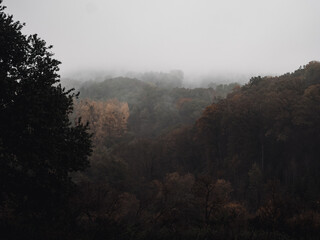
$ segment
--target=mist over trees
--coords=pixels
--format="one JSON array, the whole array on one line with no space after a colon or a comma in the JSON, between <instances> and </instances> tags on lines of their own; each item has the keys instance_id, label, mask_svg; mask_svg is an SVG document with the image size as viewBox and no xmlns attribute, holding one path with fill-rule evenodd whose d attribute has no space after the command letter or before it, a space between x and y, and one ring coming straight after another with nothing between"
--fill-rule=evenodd
<instances>
[{"instance_id":1,"label":"mist over trees","mask_svg":"<svg viewBox=\"0 0 320 240\"><path fill-rule=\"evenodd\" d=\"M108 102L108 97L119 98L123 103L128 102L129 115L125 134L102 152L99 146L91 158L92 167L75 179L85 187L84 191L97 194L102 191L107 194L105 199L98 198L91 203L90 214L94 214L108 226L115 224L118 228L106 228L98 234L110 237L114 234L122 238L153 239L271 239L317 239L319 235L319 182L318 178L319 166L318 161L320 153L318 149L319 91L320 63L313 61L293 72L277 77L253 77L246 85L221 85L213 89L190 89L176 88L163 90L134 79L110 79L100 83L91 83L82 88L83 97ZM181 112L173 118L180 123L171 125L164 116L173 116L172 109L179 110L181 104L197 101L209 97L212 103L203 110L202 105L193 105L193 109L201 110L200 115L190 122L184 120L184 115L191 116L190 112ZM152 119L155 110L162 102L163 96L175 104L167 105ZM104 215L112 199L119 204L112 207L112 213ZM147 127L138 128L147 117L151 117ZM156 129L164 129L164 126L172 126L159 134L154 134ZM136 112L134 107L145 107L142 112ZM221 97L229 88L229 93L226 98ZM93 223L97 220L88 220L85 224ZM127 83L131 91L125 91ZM137 101L140 96L144 96L141 101ZM149 133L145 128L153 130Z\"/></svg>"},{"instance_id":2,"label":"mist over trees","mask_svg":"<svg viewBox=\"0 0 320 240\"><path fill-rule=\"evenodd\" d=\"M14 21L12 16L6 14L0 0L0 233L1 239L129 239L174 239L179 240L204 239L319 239L320 233L320 147L320 62L312 61L292 73L271 77L253 77L245 85L207 81L205 87L185 88L183 71L134 73L129 76L106 76L98 81L83 81L77 87L81 95L62 87L58 73L60 62L54 59L50 47L36 35L27 36L21 33L24 24Z\"/></svg>"}]
</instances>

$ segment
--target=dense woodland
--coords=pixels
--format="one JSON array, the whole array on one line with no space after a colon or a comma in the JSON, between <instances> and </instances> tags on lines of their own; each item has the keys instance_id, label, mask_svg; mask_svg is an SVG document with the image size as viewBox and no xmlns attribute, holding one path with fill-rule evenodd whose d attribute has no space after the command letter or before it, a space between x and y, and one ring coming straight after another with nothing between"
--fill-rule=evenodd
<instances>
[{"instance_id":1,"label":"dense woodland","mask_svg":"<svg viewBox=\"0 0 320 240\"><path fill-rule=\"evenodd\" d=\"M136 86L144 86L141 81L130 79L113 79L81 88L82 99L76 103L77 112L92 124L94 150L91 160L91 168L84 172L73 177L82 189L83 203L87 208L87 213L83 215L84 225L97 234L131 239L306 239L319 239L320 183L318 175L320 169L319 157L320 83L320 62L311 62L294 72L277 77L255 77L242 87L236 85L226 98L219 99L219 89L190 89L174 88L160 89L148 86L126 91L127 82L134 82ZM207 100L213 103L202 109ZM102 92L112 92L110 98ZM106 104L102 113L100 104ZM188 107L188 111L180 111L184 107ZM119 111L111 110L113 105ZM110 126L117 131L108 130ZM104 227L112 224L113 228ZM117 91L121 92L117 98Z\"/></svg>"},{"instance_id":2,"label":"dense woodland","mask_svg":"<svg viewBox=\"0 0 320 240\"><path fill-rule=\"evenodd\" d=\"M136 78L121 77L95 82L89 81L80 85L79 95L62 87L57 73L59 62L54 60L49 47L35 35L28 37L21 33L22 25L3 12L4 8L0 5L0 217L0 239L159 239L319 239L320 235L320 103L320 62L313 61L293 72L276 77L254 77L242 86L234 83L203 88L188 89L182 87L183 75L181 71L142 74Z\"/></svg>"}]
</instances>

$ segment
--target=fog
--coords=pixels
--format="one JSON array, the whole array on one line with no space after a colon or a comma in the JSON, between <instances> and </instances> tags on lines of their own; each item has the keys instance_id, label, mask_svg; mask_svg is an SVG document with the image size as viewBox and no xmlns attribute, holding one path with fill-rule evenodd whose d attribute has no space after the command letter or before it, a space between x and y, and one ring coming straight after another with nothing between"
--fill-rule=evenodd
<instances>
[{"instance_id":1,"label":"fog","mask_svg":"<svg viewBox=\"0 0 320 240\"><path fill-rule=\"evenodd\" d=\"M27 34L36 33L49 44L54 46L53 50L56 58L62 62L61 69L61 76L73 76L78 72L93 71L169 71L173 69L181 69L187 75L193 76L201 74L204 76L212 74L219 75L265 75L280 74L292 71L312 60L320 60L320 13L320 0L284 0L280 1L272 0L245 0L241 1L233 0L217 1L209 0L60 0L3 0L7 8L6 12L14 15L14 19L27 23L23 32Z\"/></svg>"}]
</instances>

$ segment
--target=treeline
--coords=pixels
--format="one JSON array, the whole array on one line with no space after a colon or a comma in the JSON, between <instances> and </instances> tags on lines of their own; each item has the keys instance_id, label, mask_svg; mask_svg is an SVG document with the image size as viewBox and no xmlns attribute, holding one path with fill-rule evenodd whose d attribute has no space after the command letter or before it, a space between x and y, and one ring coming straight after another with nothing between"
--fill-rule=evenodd
<instances>
[{"instance_id":1,"label":"treeline","mask_svg":"<svg viewBox=\"0 0 320 240\"><path fill-rule=\"evenodd\" d=\"M135 105L125 94L118 100L129 103L128 129L109 146L97 146L91 159L91 167L87 172L74 176L81 189L79 204L83 210L78 219L80 226L84 228L83 239L92 239L92 234L98 239L103 236L112 239L318 239L320 232L320 179L318 175L320 168L319 129L320 111L320 62L312 62L292 73L276 77L255 77L242 87L236 87L225 99L221 99L208 106L193 126L181 121L178 127L152 138L147 134L143 136L134 131L134 122L130 122L130 117L135 114L137 119L144 119L138 114L130 112L130 104ZM150 98L142 98L141 102L152 107L144 109L146 115L151 114L157 104L162 104L161 100L163 96L174 96L173 93L189 93L171 99L177 109L180 100L186 97L203 97L205 90L172 89L157 95L158 89L151 88ZM101 94L95 99L104 100L103 84L108 85L107 81L101 84L92 93ZM166 112L162 110L152 123L156 124ZM84 96L88 97L84 90ZM136 102L138 108L140 103Z\"/></svg>"},{"instance_id":2,"label":"treeline","mask_svg":"<svg viewBox=\"0 0 320 240\"><path fill-rule=\"evenodd\" d=\"M231 94L225 99L208 107L196 124L197 134L197 139L202 145L202 152L208 153L207 160L211 162L210 172L217 177L223 176L240 185L244 180L249 169L259 168L264 178L274 178L280 181L288 193L310 203L316 202L319 197L319 180L317 176L320 169L319 160L319 130L320 110L319 106L320 96L320 62L310 62L309 64L291 74L286 74L279 77L252 78L249 83Z\"/></svg>"},{"instance_id":3,"label":"treeline","mask_svg":"<svg viewBox=\"0 0 320 240\"><path fill-rule=\"evenodd\" d=\"M117 78L107 79L102 82L86 82L79 90L81 94L80 96L82 100L90 99L90 101L94 101L103 102L114 99L128 104L130 115L128 119L128 129L134 136L147 137L156 137L166 133L174 128L188 124L193 124L200 116L203 110L214 101L216 101L234 88L240 86L236 84L231 84L229 88L223 88L216 90L212 88L205 89L203 88L190 89L173 87L161 87L160 84L153 84L158 78L152 77L154 74L144 74L144 79L150 75L151 81L126 78L121 77Z\"/></svg>"}]
</instances>

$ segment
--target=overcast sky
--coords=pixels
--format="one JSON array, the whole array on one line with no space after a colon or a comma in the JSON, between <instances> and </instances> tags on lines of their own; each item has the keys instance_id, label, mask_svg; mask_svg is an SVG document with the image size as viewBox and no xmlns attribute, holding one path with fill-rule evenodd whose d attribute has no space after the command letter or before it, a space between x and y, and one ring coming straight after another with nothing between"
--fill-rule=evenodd
<instances>
[{"instance_id":1,"label":"overcast sky","mask_svg":"<svg viewBox=\"0 0 320 240\"><path fill-rule=\"evenodd\" d=\"M118 69L133 71L167 71L171 69L180 69L187 73L231 72L245 74L280 74L292 71L312 60L320 60L320 0L314 0L4 0L3 4L7 6L6 12L13 14L15 19L27 23L23 33L36 33L48 43L54 46L53 50L56 58L62 62L61 69L61 75L80 70L105 70Z\"/></svg>"}]
</instances>

